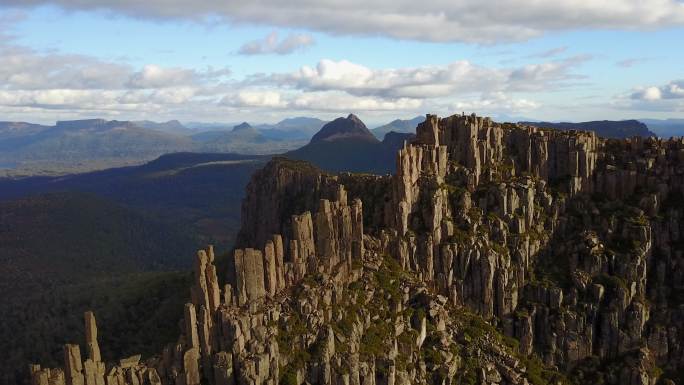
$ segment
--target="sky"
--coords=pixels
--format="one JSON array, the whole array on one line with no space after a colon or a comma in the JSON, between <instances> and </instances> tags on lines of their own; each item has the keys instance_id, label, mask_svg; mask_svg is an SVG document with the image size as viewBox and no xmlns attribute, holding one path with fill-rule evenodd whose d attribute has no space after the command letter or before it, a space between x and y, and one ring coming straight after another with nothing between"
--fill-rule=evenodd
<instances>
[{"instance_id":1,"label":"sky","mask_svg":"<svg viewBox=\"0 0 684 385\"><path fill-rule=\"evenodd\" d=\"M534 119L556 121L646 118L684 118L684 2L676 0L502 0L445 0L417 2L413 0L256 0L252 1L212 0L53 0L0 0L0 120L50 123L57 120L95 118L133 120L272 123L288 117L309 116L328 119L354 112L370 125L432 113L442 116L465 112L507 120Z\"/></svg>"}]
</instances>

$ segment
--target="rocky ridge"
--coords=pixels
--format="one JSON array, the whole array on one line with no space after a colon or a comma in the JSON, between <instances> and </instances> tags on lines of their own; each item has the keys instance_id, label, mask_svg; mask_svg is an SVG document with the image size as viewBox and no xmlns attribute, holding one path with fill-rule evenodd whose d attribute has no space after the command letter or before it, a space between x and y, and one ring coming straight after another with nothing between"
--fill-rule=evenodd
<instances>
[{"instance_id":1,"label":"rocky ridge","mask_svg":"<svg viewBox=\"0 0 684 385\"><path fill-rule=\"evenodd\" d=\"M458 115L442 119L428 114L412 143L406 143L397 156L397 174L390 176L327 174L303 162L275 159L254 176L243 204L242 227L234 252L228 257L225 285L220 285L212 247L197 253L191 303L187 303L179 339L158 356L142 361L136 356L105 367L90 347L83 365L78 345L66 345L64 370L31 366L33 384L334 384L518 384L567 383L652 384L676 381L684 365L681 339L684 317L681 231L684 141L647 138L604 140L589 132L549 130L513 124L497 124L486 118ZM87 346L96 346L93 315L86 314Z\"/></svg>"}]
</instances>

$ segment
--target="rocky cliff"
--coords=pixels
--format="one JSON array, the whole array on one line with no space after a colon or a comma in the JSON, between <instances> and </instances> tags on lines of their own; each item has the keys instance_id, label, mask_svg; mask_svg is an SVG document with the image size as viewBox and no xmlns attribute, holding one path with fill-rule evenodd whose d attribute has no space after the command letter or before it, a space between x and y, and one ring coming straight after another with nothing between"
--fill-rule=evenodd
<instances>
[{"instance_id":1,"label":"rocky cliff","mask_svg":"<svg viewBox=\"0 0 684 385\"><path fill-rule=\"evenodd\" d=\"M327 174L303 162L275 159L252 178L242 210L242 228L236 248L228 257L227 271L217 271L212 247L196 254L192 302L186 305L179 339L154 358L133 357L105 365L95 353L97 344L93 314L86 313L86 359L83 363L78 345L66 345L64 369L31 368L34 384L221 384L542 384L546 383L669 384L681 379L684 357L681 344L684 325L684 282L682 244L684 141L647 138L604 140L589 132L548 130L528 126L495 123L487 118L459 115L441 119L428 114L411 143L406 143L397 155L397 174L390 176Z\"/></svg>"}]
</instances>

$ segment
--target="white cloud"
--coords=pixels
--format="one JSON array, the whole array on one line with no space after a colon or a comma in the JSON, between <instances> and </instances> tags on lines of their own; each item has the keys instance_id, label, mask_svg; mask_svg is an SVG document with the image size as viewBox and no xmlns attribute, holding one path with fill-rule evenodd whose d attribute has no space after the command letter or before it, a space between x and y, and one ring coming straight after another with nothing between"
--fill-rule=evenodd
<instances>
[{"instance_id":1,"label":"white cloud","mask_svg":"<svg viewBox=\"0 0 684 385\"><path fill-rule=\"evenodd\" d=\"M7 89L34 89L57 88L86 89L108 88L119 87L129 78L131 69L125 65L101 61L93 58L80 55L50 54L51 55L40 54L27 48L10 45L0 45L0 56L2 60L0 67L0 87Z\"/></svg>"},{"instance_id":2,"label":"white cloud","mask_svg":"<svg viewBox=\"0 0 684 385\"><path fill-rule=\"evenodd\" d=\"M107 0L97 1L71 0L4 0L3 5L22 7L50 4L70 9L87 10L107 10L136 17L189 19L201 21L205 19L286 27L304 28L334 34L380 36L427 41L460 41L482 43L522 40L555 31L587 29L652 29L684 24L684 4L676 0L561 0L551 1L529 0L477 0L417 2L413 0L290 0L234 1L216 0L176 1L160 0Z\"/></svg>"},{"instance_id":3,"label":"white cloud","mask_svg":"<svg viewBox=\"0 0 684 385\"><path fill-rule=\"evenodd\" d=\"M325 112L373 111L416 110L423 106L423 101L418 99L402 98L391 100L375 97L358 97L339 91L284 92L280 92L266 89L259 90L249 89L226 95L221 100L221 105L242 109L247 108L252 109L279 110L291 113L292 111Z\"/></svg>"},{"instance_id":4,"label":"white cloud","mask_svg":"<svg viewBox=\"0 0 684 385\"><path fill-rule=\"evenodd\" d=\"M224 104L242 107L260 107L279 108L286 107L286 101L282 100L279 92L273 91L240 91L236 96L230 97L224 97L223 102Z\"/></svg>"},{"instance_id":5,"label":"white cloud","mask_svg":"<svg viewBox=\"0 0 684 385\"><path fill-rule=\"evenodd\" d=\"M586 59L571 58L515 68L489 68L463 60L443 65L375 69L345 60L321 60L314 66L304 66L294 72L254 75L240 81L229 78L230 70L209 68L202 71L149 64L137 69L127 64L106 61L88 56L56 53L42 53L16 45L0 44L0 55L5 59L0 71L0 111L14 111L6 115L39 111L54 111L55 116L68 112L78 116L87 114L107 116L122 114L139 117L148 114L162 114L169 118L192 115L194 120L203 119L207 116L224 116L228 112L245 111L288 114L298 111L313 113L328 113L353 111L419 113L438 110L450 112L452 108L472 110L500 108L507 111L520 111L537 107L538 102L514 93L561 88L571 84L565 84L578 78L572 71Z\"/></svg>"},{"instance_id":6,"label":"white cloud","mask_svg":"<svg viewBox=\"0 0 684 385\"><path fill-rule=\"evenodd\" d=\"M34 121L49 116L56 118L91 116L113 116L124 113L136 116L153 113L191 111L200 103L215 103L216 95L225 88L223 82L230 71L224 68L207 68L202 71L179 68L167 68L152 64L138 70L127 64L107 61L84 55L74 55L55 52L43 53L24 47L15 45L13 37L0 42L0 56L2 60L0 67L0 110L5 118L19 117L23 120Z\"/></svg>"},{"instance_id":7,"label":"white cloud","mask_svg":"<svg viewBox=\"0 0 684 385\"><path fill-rule=\"evenodd\" d=\"M335 92L313 92L299 95L289 103L289 107L299 110L330 111L348 112L349 111L394 111L398 110L405 111L415 111L422 107L423 103L421 100L408 98L400 98L392 100L385 100L373 97L358 97L343 93Z\"/></svg>"},{"instance_id":8,"label":"white cloud","mask_svg":"<svg viewBox=\"0 0 684 385\"><path fill-rule=\"evenodd\" d=\"M285 55L305 48L314 44L314 40L310 35L304 34L291 34L287 36L282 40L278 40L278 33L274 31L269 34L265 38L252 41L246 43L239 49L238 53L245 55L274 54Z\"/></svg>"},{"instance_id":9,"label":"white cloud","mask_svg":"<svg viewBox=\"0 0 684 385\"><path fill-rule=\"evenodd\" d=\"M338 61L323 59L315 67L303 66L297 72L274 74L251 79L254 84L269 85L291 88L304 91L342 91L355 96L371 96L389 99L406 98L421 99L443 97L459 94L479 94L485 92L505 91L510 92L547 90L564 86L567 82L583 78L571 72L588 58L575 57L567 59L526 66L518 68L489 68L476 65L468 61L458 61L442 66L429 66L374 70L365 66L344 60Z\"/></svg>"},{"instance_id":10,"label":"white cloud","mask_svg":"<svg viewBox=\"0 0 684 385\"><path fill-rule=\"evenodd\" d=\"M231 78L229 69L211 67L201 70L190 68L166 67L153 63L138 68L124 62L108 61L90 56L38 51L16 45L15 40L0 42L0 57L4 58L0 71L0 111L6 119L17 118L33 121L38 117L64 118L90 116L116 117L127 119L151 118L155 116L193 120L225 119L230 114L252 113L256 116L292 115L299 111L314 115L354 112L366 112L377 115L420 114L427 112L451 113L455 109L483 111L526 111L540 106L534 97L516 95L532 91L544 91L571 86L579 76L573 72L586 58L578 57L548 61L529 66L504 68L482 66L463 59L442 65L393 68L374 68L345 60L320 60L316 65L303 67L293 72L253 75L241 80ZM276 40L278 46L287 43L287 39Z\"/></svg>"},{"instance_id":11,"label":"white cloud","mask_svg":"<svg viewBox=\"0 0 684 385\"><path fill-rule=\"evenodd\" d=\"M504 112L509 113L513 112L517 113L530 111L539 108L541 105L537 102L523 98L514 98L507 94L500 92L499 92L488 95L483 95L481 99L466 101L458 101L449 106L456 111L481 111L487 113L499 113Z\"/></svg>"},{"instance_id":12,"label":"white cloud","mask_svg":"<svg viewBox=\"0 0 684 385\"><path fill-rule=\"evenodd\" d=\"M177 68L163 68L157 65L146 65L139 71L131 75L128 85L133 88L163 88L196 83L196 73L192 70Z\"/></svg>"},{"instance_id":13,"label":"white cloud","mask_svg":"<svg viewBox=\"0 0 684 385\"><path fill-rule=\"evenodd\" d=\"M0 43L0 56L2 60L0 67L0 89L32 90L51 89L122 89L137 88L146 89L185 86L198 86L208 81L215 81L229 74L229 70L209 68L205 71L179 68L166 68L153 64L147 65L137 71L128 64L109 62L88 56L56 53L45 54L20 46Z\"/></svg>"},{"instance_id":14,"label":"white cloud","mask_svg":"<svg viewBox=\"0 0 684 385\"><path fill-rule=\"evenodd\" d=\"M655 87L647 87L646 89L642 91L641 95L640 95L642 99L647 100L658 100L662 98L662 93L659 88Z\"/></svg>"},{"instance_id":15,"label":"white cloud","mask_svg":"<svg viewBox=\"0 0 684 385\"><path fill-rule=\"evenodd\" d=\"M668 84L661 86L652 86L640 88L636 90L631 94L631 98L637 100L655 101L665 99L684 99L684 80L676 80L668 83Z\"/></svg>"},{"instance_id":16,"label":"white cloud","mask_svg":"<svg viewBox=\"0 0 684 385\"><path fill-rule=\"evenodd\" d=\"M623 111L623 113L632 114L639 111L639 116L643 117L645 112L650 114L653 113L665 118L670 118L674 116L678 113L684 113L684 80L673 80L664 85L658 86L644 86L635 88L627 92L614 96L610 103L610 107Z\"/></svg>"}]
</instances>

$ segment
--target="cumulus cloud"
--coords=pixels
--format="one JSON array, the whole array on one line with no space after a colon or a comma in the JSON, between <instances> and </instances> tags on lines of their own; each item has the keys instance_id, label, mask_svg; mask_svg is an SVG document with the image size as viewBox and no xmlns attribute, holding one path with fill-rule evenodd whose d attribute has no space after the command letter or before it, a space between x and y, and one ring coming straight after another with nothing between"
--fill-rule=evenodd
<instances>
[{"instance_id":1,"label":"cumulus cloud","mask_svg":"<svg viewBox=\"0 0 684 385\"><path fill-rule=\"evenodd\" d=\"M423 100L408 98L400 98L390 100L371 96L367 97L354 96L344 92L336 91L290 92L282 92L265 89L259 90L251 89L225 95L221 101L222 105L238 108L244 108L291 111L341 112L350 111L383 111L408 110L413 111L423 106Z\"/></svg>"},{"instance_id":2,"label":"cumulus cloud","mask_svg":"<svg viewBox=\"0 0 684 385\"><path fill-rule=\"evenodd\" d=\"M87 89L120 87L129 77L131 69L125 65L107 62L85 56L77 55L54 54L46 55L37 53L30 49L9 45L0 45L0 55L3 59L3 63L0 67L0 87L8 89L43 89L47 87L54 88Z\"/></svg>"},{"instance_id":3,"label":"cumulus cloud","mask_svg":"<svg viewBox=\"0 0 684 385\"><path fill-rule=\"evenodd\" d=\"M208 68L201 70L178 68L168 68L152 64L137 69L129 64L102 60L91 56L67 54L56 52L44 53L15 44L15 38L0 41L0 56L2 60L0 67L0 112L7 118L19 116L31 121L47 116L66 118L70 116L115 116L122 113L137 115L165 111L193 110L199 104L214 103L213 99L226 88L224 82L230 71L226 68Z\"/></svg>"},{"instance_id":4,"label":"cumulus cloud","mask_svg":"<svg viewBox=\"0 0 684 385\"><path fill-rule=\"evenodd\" d=\"M345 60L335 61L323 58L315 67L305 66L292 73L281 73L258 77L251 80L254 84L271 85L307 91L343 91L354 96L371 96L389 99L404 98L415 98L419 99L443 97L452 95L501 91L508 92L546 90L562 86L566 83L582 78L571 71L589 58L585 57L573 57L567 59L525 66L517 68L489 68L477 65L465 60L457 61L441 66L427 66L390 69L374 69Z\"/></svg>"},{"instance_id":5,"label":"cumulus cloud","mask_svg":"<svg viewBox=\"0 0 684 385\"><path fill-rule=\"evenodd\" d=\"M256 107L279 108L283 108L287 107L287 103L281 98L281 94L279 92L270 90L243 90L245 91L240 91L235 95L224 96L221 102L225 105L240 107Z\"/></svg>"},{"instance_id":6,"label":"cumulus cloud","mask_svg":"<svg viewBox=\"0 0 684 385\"><path fill-rule=\"evenodd\" d=\"M460 110L523 112L538 108L540 103L527 97L519 97L516 93L527 93L572 87L582 76L575 74L574 70L590 57L579 56L536 64L510 68L489 68L463 60L444 65L375 69L346 60L323 59L314 66L304 66L293 72L256 75L240 83L240 87L252 89L248 92L226 95L222 104L241 107L270 107L290 110L341 111L355 110L360 111L419 111L423 109L447 111ZM277 94L271 91L277 89Z\"/></svg>"},{"instance_id":7,"label":"cumulus cloud","mask_svg":"<svg viewBox=\"0 0 684 385\"><path fill-rule=\"evenodd\" d=\"M0 44L0 55L3 59L0 68L0 88L24 90L57 89L122 89L137 88L144 89L199 85L207 81L212 81L230 74L229 69L217 69L209 68L205 71L179 68L165 68L154 64L148 65L137 71L128 64L109 62L87 56L55 53L43 54L28 48L7 44Z\"/></svg>"},{"instance_id":8,"label":"cumulus cloud","mask_svg":"<svg viewBox=\"0 0 684 385\"><path fill-rule=\"evenodd\" d=\"M376 69L345 60L321 60L314 66L304 66L292 72L253 75L241 80L232 79L228 69L207 68L203 71L150 64L139 68L86 56L55 53L45 54L22 47L0 44L0 54L6 62L0 69L0 110L13 108L17 111L28 108L58 111L72 111L82 114L87 110L98 114L167 112L174 115L190 114L213 109L213 114L226 109L230 111L280 111L284 114L299 111L333 112L362 111L420 113L437 109L448 112L453 109L523 111L539 107L539 102L515 94L570 86L579 76L573 72L586 58L574 57L514 68L490 68L462 60L443 65Z\"/></svg>"},{"instance_id":9,"label":"cumulus cloud","mask_svg":"<svg viewBox=\"0 0 684 385\"><path fill-rule=\"evenodd\" d=\"M163 68L157 65L146 65L139 71L131 75L128 85L133 88L162 88L175 86L192 84L197 81L195 71L181 68Z\"/></svg>"},{"instance_id":10,"label":"cumulus cloud","mask_svg":"<svg viewBox=\"0 0 684 385\"><path fill-rule=\"evenodd\" d=\"M290 116L298 111L327 114L355 111L390 115L398 110L403 114L419 114L429 111L451 112L455 109L486 111L525 111L540 107L534 96L521 96L517 94L571 87L581 77L574 72L588 57L572 57L516 67L487 67L465 60L458 60L447 64L392 68L373 68L346 60L321 60L317 63L291 72L251 75L235 80L227 68L208 68L201 70L192 68L168 67L153 63L140 67L123 62L103 60L95 57L54 52L47 53L20 46L11 40L0 43L0 57L4 58L0 71L0 111L5 117L26 116L25 120L35 120L36 115L66 118L70 116L115 116L123 118L162 116L168 118L209 119L224 118L231 113L251 111L258 115L277 113ZM274 40L269 49L280 50L279 46L291 46L287 38Z\"/></svg>"},{"instance_id":11,"label":"cumulus cloud","mask_svg":"<svg viewBox=\"0 0 684 385\"><path fill-rule=\"evenodd\" d=\"M610 107L631 112L638 111L658 113L664 114L665 117L671 117L675 114L684 112L684 79L682 80L674 80L659 86L654 85L638 87L618 95L614 96L610 103Z\"/></svg>"},{"instance_id":12,"label":"cumulus cloud","mask_svg":"<svg viewBox=\"0 0 684 385\"><path fill-rule=\"evenodd\" d=\"M644 87L636 90L631 94L631 98L636 100L655 101L665 99L684 99L684 80L674 80L663 86L654 86Z\"/></svg>"},{"instance_id":13,"label":"cumulus cloud","mask_svg":"<svg viewBox=\"0 0 684 385\"><path fill-rule=\"evenodd\" d=\"M676 0L567 0L545 1L523 0L476 0L417 2L412 0L382 0L378 1L346 0L300 0L282 1L278 0L246 1L198 0L190 2L159 0L135 1L104 0L95 2L79 0L4 0L3 5L22 7L48 4L79 10L106 10L136 17L189 19L196 20L217 19L232 22L301 28L336 34L380 36L427 41L460 41L482 43L522 40L541 35L547 32L583 29L650 29L684 24L684 4Z\"/></svg>"},{"instance_id":14,"label":"cumulus cloud","mask_svg":"<svg viewBox=\"0 0 684 385\"><path fill-rule=\"evenodd\" d=\"M387 100L374 97L358 97L343 93L337 92L314 92L312 93L305 93L295 97L289 105L295 109L344 112L345 111L415 111L424 105L422 100L408 98L399 98L391 100Z\"/></svg>"},{"instance_id":15,"label":"cumulus cloud","mask_svg":"<svg viewBox=\"0 0 684 385\"><path fill-rule=\"evenodd\" d=\"M468 101L458 101L450 105L450 108L456 111L482 111L487 113L516 112L516 113L529 111L540 107L539 103L535 101L523 98L516 98L502 92L497 92L492 94L483 95L482 98Z\"/></svg>"},{"instance_id":16,"label":"cumulus cloud","mask_svg":"<svg viewBox=\"0 0 684 385\"><path fill-rule=\"evenodd\" d=\"M274 31L269 34L265 38L252 41L246 43L239 49L238 53L245 55L274 54L282 55L289 54L307 47L314 44L314 40L310 35L304 34L290 34L281 40L278 39L278 33Z\"/></svg>"}]
</instances>

